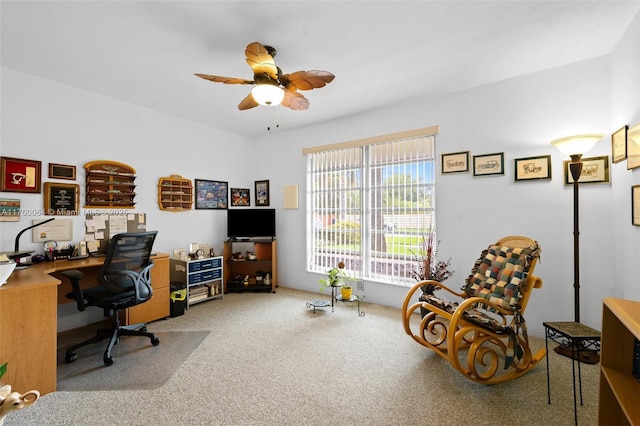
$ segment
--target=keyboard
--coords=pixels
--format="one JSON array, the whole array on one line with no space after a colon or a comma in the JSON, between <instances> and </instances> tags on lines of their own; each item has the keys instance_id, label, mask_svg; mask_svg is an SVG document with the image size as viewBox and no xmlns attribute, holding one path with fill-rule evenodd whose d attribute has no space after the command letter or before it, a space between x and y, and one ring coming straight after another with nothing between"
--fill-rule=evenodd
<instances>
[{"instance_id":1,"label":"keyboard","mask_svg":"<svg viewBox=\"0 0 640 426\"><path fill-rule=\"evenodd\" d=\"M93 252L89 254L93 257L99 258L102 257L106 257L106 253L94 252Z\"/></svg>"}]
</instances>

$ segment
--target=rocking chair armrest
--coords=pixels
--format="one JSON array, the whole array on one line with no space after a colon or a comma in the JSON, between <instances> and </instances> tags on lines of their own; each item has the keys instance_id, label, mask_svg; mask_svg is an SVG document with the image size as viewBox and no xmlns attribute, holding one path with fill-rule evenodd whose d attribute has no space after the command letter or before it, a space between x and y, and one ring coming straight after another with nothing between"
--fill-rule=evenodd
<instances>
[{"instance_id":1,"label":"rocking chair armrest","mask_svg":"<svg viewBox=\"0 0 640 426\"><path fill-rule=\"evenodd\" d=\"M425 280L420 283L422 287L423 286L427 284L429 284L433 285L450 293L458 297L463 298L466 296L466 293L462 291L459 292L452 289L448 287L442 283L438 281L432 280Z\"/></svg>"},{"instance_id":2,"label":"rocking chair armrest","mask_svg":"<svg viewBox=\"0 0 640 426\"><path fill-rule=\"evenodd\" d=\"M492 310L494 310L498 313L502 315L513 315L515 311L506 308L491 301L482 297L469 297L459 304L458 310L462 312L476 305L481 304L488 306Z\"/></svg>"},{"instance_id":3,"label":"rocking chair armrest","mask_svg":"<svg viewBox=\"0 0 640 426\"><path fill-rule=\"evenodd\" d=\"M537 276L533 275L530 275L528 278L529 281L533 281L533 288L537 288L536 289L544 287L543 286L543 282L541 278Z\"/></svg>"}]
</instances>

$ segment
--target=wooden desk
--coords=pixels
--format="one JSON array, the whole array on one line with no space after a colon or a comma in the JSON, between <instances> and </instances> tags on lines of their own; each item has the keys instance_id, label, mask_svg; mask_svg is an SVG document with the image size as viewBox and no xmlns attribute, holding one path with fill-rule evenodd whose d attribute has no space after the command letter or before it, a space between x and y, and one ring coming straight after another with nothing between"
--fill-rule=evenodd
<instances>
[{"instance_id":1,"label":"wooden desk","mask_svg":"<svg viewBox=\"0 0 640 426\"><path fill-rule=\"evenodd\" d=\"M105 259L90 257L82 260L60 260L33 265L25 269L13 272L7 283L0 287L0 365L8 361L8 368L2 382L12 385L13 389L22 393L35 389L43 395L56 390L57 342L57 304L73 302L64 297L70 290L68 279L61 277L60 272L72 269L81 269L87 276L82 280L90 286L96 282L93 278ZM154 266L151 270L151 276L154 294L151 300L126 311L122 320L126 323L148 322L169 316L169 257L166 253L153 256Z\"/></svg>"}]
</instances>

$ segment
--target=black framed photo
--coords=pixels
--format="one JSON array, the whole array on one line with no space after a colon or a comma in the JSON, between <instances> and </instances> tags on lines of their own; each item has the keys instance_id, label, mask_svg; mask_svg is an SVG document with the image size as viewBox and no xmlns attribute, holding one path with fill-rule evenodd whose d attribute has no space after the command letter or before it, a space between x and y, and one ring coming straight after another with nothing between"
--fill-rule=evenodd
<instances>
[{"instance_id":1,"label":"black framed photo","mask_svg":"<svg viewBox=\"0 0 640 426\"><path fill-rule=\"evenodd\" d=\"M530 157L514 159L515 181L551 179L551 155L547 155L543 156Z\"/></svg>"},{"instance_id":2,"label":"black framed photo","mask_svg":"<svg viewBox=\"0 0 640 426\"><path fill-rule=\"evenodd\" d=\"M195 209L228 209L228 182L207 180L195 179L195 191L196 195L195 202Z\"/></svg>"},{"instance_id":3,"label":"black framed photo","mask_svg":"<svg viewBox=\"0 0 640 426\"><path fill-rule=\"evenodd\" d=\"M76 166L52 163L49 163L49 168L48 177L51 178L57 179L76 180Z\"/></svg>"},{"instance_id":4,"label":"black framed photo","mask_svg":"<svg viewBox=\"0 0 640 426\"><path fill-rule=\"evenodd\" d=\"M231 198L231 206L250 206L250 189L246 188L230 188Z\"/></svg>"},{"instance_id":5,"label":"black framed photo","mask_svg":"<svg viewBox=\"0 0 640 426\"><path fill-rule=\"evenodd\" d=\"M627 142L627 130L629 126L625 125L611 135L612 157L612 163L614 164L624 160L627 158L627 150L626 146Z\"/></svg>"},{"instance_id":6,"label":"black framed photo","mask_svg":"<svg viewBox=\"0 0 640 426\"><path fill-rule=\"evenodd\" d=\"M259 181L255 181L255 206L269 206L269 180L263 180Z\"/></svg>"},{"instance_id":7,"label":"black framed photo","mask_svg":"<svg viewBox=\"0 0 640 426\"><path fill-rule=\"evenodd\" d=\"M489 154L473 156L473 176L499 175L504 175L504 153L496 153L492 154Z\"/></svg>"},{"instance_id":8,"label":"black framed photo","mask_svg":"<svg viewBox=\"0 0 640 426\"><path fill-rule=\"evenodd\" d=\"M600 157L582 158L581 160L583 164L581 173L578 181L580 184L587 183L607 183L610 181L609 172L609 156L598 156ZM564 175L565 185L572 185L574 181L570 169L571 160L564 160Z\"/></svg>"},{"instance_id":9,"label":"black framed photo","mask_svg":"<svg viewBox=\"0 0 640 426\"><path fill-rule=\"evenodd\" d=\"M80 186L77 184L70 184L50 182L46 182L44 185L44 205L45 215L58 215L71 216L79 214L79 198Z\"/></svg>"},{"instance_id":10,"label":"black framed photo","mask_svg":"<svg viewBox=\"0 0 640 426\"><path fill-rule=\"evenodd\" d=\"M442 154L441 159L441 170L443 174L450 173L461 173L469 171L469 151L464 151L466 152L461 152Z\"/></svg>"}]
</instances>

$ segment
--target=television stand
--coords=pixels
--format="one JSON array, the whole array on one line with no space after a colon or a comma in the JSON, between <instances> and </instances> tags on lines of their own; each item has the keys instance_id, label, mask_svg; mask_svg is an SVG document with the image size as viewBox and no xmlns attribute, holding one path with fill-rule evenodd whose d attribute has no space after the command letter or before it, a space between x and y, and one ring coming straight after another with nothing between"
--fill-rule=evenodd
<instances>
[{"instance_id":1,"label":"television stand","mask_svg":"<svg viewBox=\"0 0 640 426\"><path fill-rule=\"evenodd\" d=\"M224 270L225 293L260 292L266 292L275 293L277 285L277 251L275 239L243 239L233 238L225 242L224 241L223 256L225 264ZM256 260L237 261L233 260L233 251L240 252L248 249L256 255ZM270 283L265 283L266 274L269 274ZM234 244L245 245L244 247L237 247L234 249ZM248 276L248 282L246 286L244 278ZM252 244L252 249L246 246Z\"/></svg>"}]
</instances>

